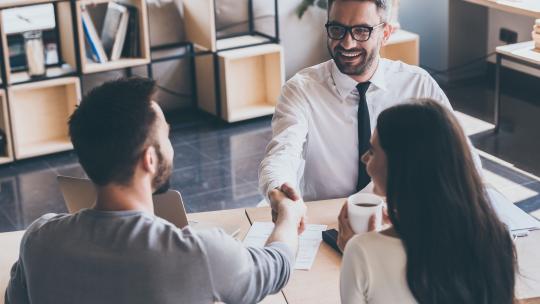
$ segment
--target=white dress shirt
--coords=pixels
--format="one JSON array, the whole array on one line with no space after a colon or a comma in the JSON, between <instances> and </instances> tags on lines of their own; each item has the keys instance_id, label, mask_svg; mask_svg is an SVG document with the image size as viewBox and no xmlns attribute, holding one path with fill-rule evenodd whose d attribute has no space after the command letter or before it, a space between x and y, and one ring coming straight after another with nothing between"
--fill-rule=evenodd
<instances>
[{"instance_id":1,"label":"white dress shirt","mask_svg":"<svg viewBox=\"0 0 540 304\"><path fill-rule=\"evenodd\" d=\"M349 76L340 72L333 60L328 61L300 71L285 84L278 102L272 122L273 136L259 169L259 187L265 198L269 190L288 182L300 190L301 194L306 201L345 197L356 192L359 162L357 118L359 96L356 88L357 82ZM400 62L380 58L376 71L370 80L371 84L366 94L372 132L375 128L378 115L387 108L407 101L412 98L430 98L452 109L448 99L433 78L423 69Z\"/></svg>"},{"instance_id":2,"label":"white dress shirt","mask_svg":"<svg viewBox=\"0 0 540 304\"><path fill-rule=\"evenodd\" d=\"M340 275L340 295L342 304L383 304L392 303L409 304L417 303L408 286L406 275L407 258L404 248L400 239L374 232L370 232L365 234L356 236L348 241L344 251Z\"/></svg>"}]
</instances>

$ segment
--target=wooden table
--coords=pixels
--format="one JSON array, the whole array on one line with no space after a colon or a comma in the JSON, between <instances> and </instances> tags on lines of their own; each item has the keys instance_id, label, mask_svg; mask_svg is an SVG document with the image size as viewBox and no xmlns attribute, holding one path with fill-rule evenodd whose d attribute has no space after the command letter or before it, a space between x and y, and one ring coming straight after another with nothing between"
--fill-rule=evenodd
<instances>
[{"instance_id":1,"label":"wooden table","mask_svg":"<svg viewBox=\"0 0 540 304\"><path fill-rule=\"evenodd\" d=\"M188 214L188 219L198 221L210 222L218 224L231 225L239 226L240 230L237 236L238 239L243 240L248 232L251 225L246 215L245 209L233 209L231 210L216 211L208 212L194 213ZM269 295L262 301L259 303L270 304L285 304L288 302L284 299L283 291L273 295Z\"/></svg>"},{"instance_id":2,"label":"wooden table","mask_svg":"<svg viewBox=\"0 0 540 304\"><path fill-rule=\"evenodd\" d=\"M502 60L505 60L521 64L522 65L540 70L540 50L535 49L534 42L529 40L528 42L524 42L496 47L496 66L495 85L494 108L494 118L495 132L499 132L500 118L500 112L501 100L500 98L501 92L500 88L501 84L500 78L502 64ZM536 0L540 4L540 1Z\"/></svg>"},{"instance_id":3,"label":"wooden table","mask_svg":"<svg viewBox=\"0 0 540 304\"><path fill-rule=\"evenodd\" d=\"M473 3L479 5L507 12L527 16L536 18L540 18L540 1L536 0L522 0L518 1L514 0L464 0L467 2Z\"/></svg>"},{"instance_id":4,"label":"wooden table","mask_svg":"<svg viewBox=\"0 0 540 304\"><path fill-rule=\"evenodd\" d=\"M341 256L323 241L322 243L313 266L309 271L301 270L295 270L291 279L288 284L283 290L287 303L323 303L325 304L340 303L339 286L339 277L341 261ZM316 224L322 224L327 225L329 229L333 228L337 229L337 219L341 206L345 199L314 202L308 204L308 222ZM246 212L251 223L255 221L271 221L270 207L248 208Z\"/></svg>"},{"instance_id":5,"label":"wooden table","mask_svg":"<svg viewBox=\"0 0 540 304\"><path fill-rule=\"evenodd\" d=\"M530 51L521 52L518 48L533 50L535 45L531 42L525 42L504 46L496 47L496 68L495 87L494 110L494 131L496 134L499 130L500 116L500 71L503 58L504 59L538 69L540 65L540 61L537 59L540 54L540 52ZM464 0L464 1L510 13L536 18L540 18L540 0ZM519 55L514 54L517 47Z\"/></svg>"},{"instance_id":6,"label":"wooden table","mask_svg":"<svg viewBox=\"0 0 540 304\"><path fill-rule=\"evenodd\" d=\"M312 269L308 271L296 270L287 286L283 290L288 304L305 303L340 303L339 286L339 277L341 258L330 246L323 242L317 256ZM540 304L540 231L534 231L527 237L517 239L515 243L517 251L520 274L517 278L516 295L520 304ZM308 203L308 219L309 223L328 225L329 229L337 227L337 216L345 199L332 200ZM267 221L271 220L269 207L246 209L250 222L259 221Z\"/></svg>"},{"instance_id":7,"label":"wooden table","mask_svg":"<svg viewBox=\"0 0 540 304\"><path fill-rule=\"evenodd\" d=\"M339 286L339 276L341 260L341 256L330 247L323 242L322 243L313 266L309 271L301 270L295 270L288 285L279 293L266 298L260 303L269 304L323 303L325 304L340 303ZM540 304L540 231L534 231L527 237L519 238L515 241L518 257L520 274L517 278L516 295L520 304ZM249 229L251 223L255 221L271 221L270 210L267 206L259 208L239 209L188 214L189 220L206 221L227 225L234 224L240 227L239 239L243 239ZM3 294L9 278L9 271L18 256L19 244L24 231L0 233L0 304L3 304ZM345 199L331 200L308 203L308 221L315 224L324 224L331 228L337 228L337 216Z\"/></svg>"}]
</instances>

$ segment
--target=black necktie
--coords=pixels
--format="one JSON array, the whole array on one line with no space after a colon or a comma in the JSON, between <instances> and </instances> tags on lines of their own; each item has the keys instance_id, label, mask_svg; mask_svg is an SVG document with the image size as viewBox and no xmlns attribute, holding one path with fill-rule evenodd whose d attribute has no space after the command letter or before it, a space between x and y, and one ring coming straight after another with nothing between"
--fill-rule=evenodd
<instances>
[{"instance_id":1,"label":"black necktie","mask_svg":"<svg viewBox=\"0 0 540 304\"><path fill-rule=\"evenodd\" d=\"M369 176L366 171L365 165L361 159L362 156L369 148L371 133L370 120L369 113L367 105L366 97L366 93L370 85L370 82L359 83L356 87L360 97L358 109L358 131L359 153L359 158L357 190L358 191L362 190L371 180Z\"/></svg>"}]
</instances>

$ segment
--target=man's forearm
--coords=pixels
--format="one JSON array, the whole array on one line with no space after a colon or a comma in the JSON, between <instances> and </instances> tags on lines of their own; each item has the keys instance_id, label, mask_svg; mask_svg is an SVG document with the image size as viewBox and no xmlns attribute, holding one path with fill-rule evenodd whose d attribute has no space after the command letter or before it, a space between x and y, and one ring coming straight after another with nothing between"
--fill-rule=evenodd
<instances>
[{"instance_id":1,"label":"man's forearm","mask_svg":"<svg viewBox=\"0 0 540 304\"><path fill-rule=\"evenodd\" d=\"M274 242L280 242L284 243L296 254L298 247L298 223L290 219L283 219L279 218L276 222L274 230L268 239L266 244L270 244Z\"/></svg>"}]
</instances>

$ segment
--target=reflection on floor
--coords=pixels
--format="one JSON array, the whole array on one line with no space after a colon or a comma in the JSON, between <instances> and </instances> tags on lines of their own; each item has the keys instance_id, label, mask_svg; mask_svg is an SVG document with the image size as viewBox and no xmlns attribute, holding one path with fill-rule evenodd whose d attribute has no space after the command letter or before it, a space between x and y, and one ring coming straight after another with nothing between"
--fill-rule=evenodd
<instances>
[{"instance_id":1,"label":"reflection on floor","mask_svg":"<svg viewBox=\"0 0 540 304\"><path fill-rule=\"evenodd\" d=\"M257 188L257 169L271 136L270 117L229 125L217 123L207 116L199 113L186 112L169 117L172 128L171 137L175 151L175 168L171 182L172 187L182 192L188 212L227 209L254 206L262 200ZM484 121L491 121L489 105L493 94L485 84L480 83L446 90L455 108L471 116L458 114L473 142L481 151L485 178L522 209L540 219L540 180L529 172L540 175L540 141L538 136L540 111L540 106L510 97L503 98L503 127L499 135L493 135L491 124ZM45 213L66 211L55 177L59 174L84 178L85 174L73 152L68 152L55 155L22 161L0 167L0 232L24 229L35 219Z\"/></svg>"}]
</instances>

